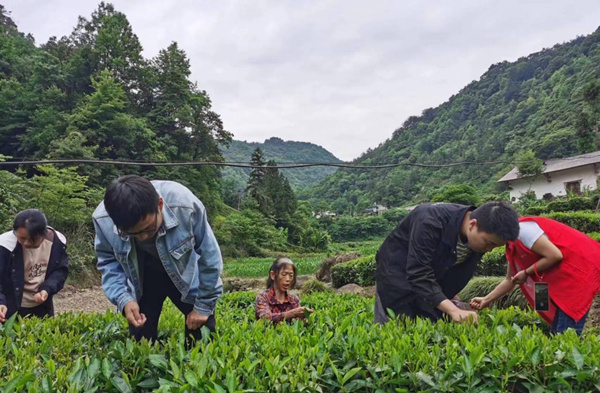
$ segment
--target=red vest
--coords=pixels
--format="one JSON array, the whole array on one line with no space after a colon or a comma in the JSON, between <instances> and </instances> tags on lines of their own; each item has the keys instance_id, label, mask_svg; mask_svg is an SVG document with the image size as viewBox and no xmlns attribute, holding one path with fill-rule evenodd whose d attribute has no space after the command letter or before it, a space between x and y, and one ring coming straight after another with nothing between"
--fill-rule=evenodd
<instances>
[{"instance_id":1,"label":"red vest","mask_svg":"<svg viewBox=\"0 0 600 393\"><path fill-rule=\"evenodd\" d=\"M543 279L539 280L536 276L528 277L526 283L519 285L529 303L533 308L534 302L534 282L547 282L551 300L563 311L574 320L579 321L589 309L595 297L600 290L600 244L586 235L568 226L548 218L540 217L521 217L520 221L533 221L537 223L555 246L563 253L563 260L548 270L543 272ZM540 256L531 250L527 249L520 240L507 242L506 251L506 256L513 274L526 269L540 259ZM556 312L556 308L551 302L549 312L538 312L548 323L552 323Z\"/></svg>"}]
</instances>

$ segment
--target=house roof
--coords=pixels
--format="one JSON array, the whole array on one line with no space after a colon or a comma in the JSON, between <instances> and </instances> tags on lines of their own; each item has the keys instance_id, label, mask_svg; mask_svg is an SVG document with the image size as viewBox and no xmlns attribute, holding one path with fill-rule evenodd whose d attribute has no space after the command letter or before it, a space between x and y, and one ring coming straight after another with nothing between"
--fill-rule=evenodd
<instances>
[{"instance_id":1,"label":"house roof","mask_svg":"<svg viewBox=\"0 0 600 393\"><path fill-rule=\"evenodd\" d=\"M593 152L581 155L569 157L561 159L553 159L544 161L544 169L542 173L545 174L574 168L582 166L600 163L600 151ZM518 179L520 178L517 167L515 167L500 179L496 182L505 182Z\"/></svg>"}]
</instances>

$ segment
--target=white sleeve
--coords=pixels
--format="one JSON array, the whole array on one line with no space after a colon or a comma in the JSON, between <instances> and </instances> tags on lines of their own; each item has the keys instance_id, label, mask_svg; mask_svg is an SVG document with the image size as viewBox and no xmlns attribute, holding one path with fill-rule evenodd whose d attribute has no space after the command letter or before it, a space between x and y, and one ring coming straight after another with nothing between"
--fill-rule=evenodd
<instances>
[{"instance_id":1,"label":"white sleeve","mask_svg":"<svg viewBox=\"0 0 600 393\"><path fill-rule=\"evenodd\" d=\"M520 230L518 238L523 244L526 248L531 249L533 245L544 233L540 226L534 221L528 221L524 222L519 222Z\"/></svg>"}]
</instances>

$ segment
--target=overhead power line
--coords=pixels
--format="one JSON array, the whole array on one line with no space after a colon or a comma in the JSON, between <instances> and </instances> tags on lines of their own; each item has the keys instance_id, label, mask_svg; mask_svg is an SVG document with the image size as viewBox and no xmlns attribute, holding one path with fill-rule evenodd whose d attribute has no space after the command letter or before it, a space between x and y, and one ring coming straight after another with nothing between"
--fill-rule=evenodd
<instances>
[{"instance_id":1,"label":"overhead power line","mask_svg":"<svg viewBox=\"0 0 600 393\"><path fill-rule=\"evenodd\" d=\"M236 162L206 161L178 162L159 162L108 160L92 159L59 159L33 160L21 159L23 160L5 161L0 162L0 166L29 165L58 164L89 164L112 165L135 166L162 167L189 166L218 166L240 168L263 168L266 166L259 166L246 163ZM488 165L509 164L516 165L533 162L531 161L461 161L457 162L435 164L431 164L415 162L404 162L388 164L383 163L367 164L336 163L326 162L286 163L280 163L274 166L274 168L281 169L306 168L315 167L334 167L352 169L387 169L404 166L430 168L443 168L472 165Z\"/></svg>"}]
</instances>

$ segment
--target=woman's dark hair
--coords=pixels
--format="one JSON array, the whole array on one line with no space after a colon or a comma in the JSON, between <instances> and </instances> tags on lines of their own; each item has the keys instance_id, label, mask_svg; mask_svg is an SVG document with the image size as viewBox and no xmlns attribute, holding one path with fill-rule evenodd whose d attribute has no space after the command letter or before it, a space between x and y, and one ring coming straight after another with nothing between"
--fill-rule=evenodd
<instances>
[{"instance_id":1,"label":"woman's dark hair","mask_svg":"<svg viewBox=\"0 0 600 393\"><path fill-rule=\"evenodd\" d=\"M156 190L150 181L143 177L135 175L128 175L120 177L112 182L107 188L105 193L104 200L105 209L113 221L117 228L124 230L130 229L134 227L149 214L157 213L158 207L159 196Z\"/></svg>"},{"instance_id":2,"label":"woman's dark hair","mask_svg":"<svg viewBox=\"0 0 600 393\"><path fill-rule=\"evenodd\" d=\"M477 219L477 225L479 230L487 233L494 234L506 241L512 241L516 240L519 234L519 220L518 213L504 201L497 201L495 202L488 202L479 207L471 212L470 219Z\"/></svg>"},{"instance_id":3,"label":"woman's dark hair","mask_svg":"<svg viewBox=\"0 0 600 393\"><path fill-rule=\"evenodd\" d=\"M296 281L296 265L288 258L282 257L275 260L271 266L269 272L269 276L267 280L267 289L269 289L273 286L275 281L271 279L270 272L275 272L275 276L278 277L280 271L284 268L290 266L292 267L294 275L290 288L294 288Z\"/></svg>"},{"instance_id":4,"label":"woman's dark hair","mask_svg":"<svg viewBox=\"0 0 600 393\"><path fill-rule=\"evenodd\" d=\"M13 226L13 230L16 231L21 228L25 228L26 231L31 238L37 238L41 236L45 236L47 232L47 220L45 215L40 211L36 209L28 209L20 212L16 215L14 221Z\"/></svg>"}]
</instances>

